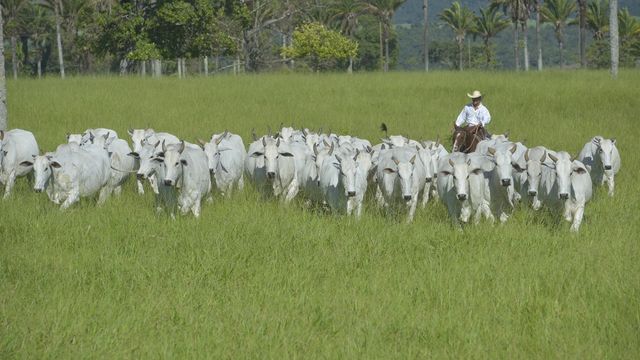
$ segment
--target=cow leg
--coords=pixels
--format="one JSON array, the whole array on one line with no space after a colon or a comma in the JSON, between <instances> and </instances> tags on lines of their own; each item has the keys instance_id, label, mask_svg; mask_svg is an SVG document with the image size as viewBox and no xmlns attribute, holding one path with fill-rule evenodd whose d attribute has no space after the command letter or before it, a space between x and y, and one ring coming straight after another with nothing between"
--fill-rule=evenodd
<instances>
[{"instance_id":1,"label":"cow leg","mask_svg":"<svg viewBox=\"0 0 640 360\"><path fill-rule=\"evenodd\" d=\"M244 174L241 174L241 175L237 183L237 187L239 191L242 191L244 188Z\"/></svg>"},{"instance_id":2,"label":"cow leg","mask_svg":"<svg viewBox=\"0 0 640 360\"><path fill-rule=\"evenodd\" d=\"M286 204L287 203L290 202L297 194L299 190L298 181L294 178L294 179L291 183L288 188L290 190L288 190L284 200Z\"/></svg>"},{"instance_id":3,"label":"cow leg","mask_svg":"<svg viewBox=\"0 0 640 360\"><path fill-rule=\"evenodd\" d=\"M610 178L609 178L607 182L608 186L608 195L612 197L613 195L614 197L614 189L615 185L614 178L612 177Z\"/></svg>"},{"instance_id":4,"label":"cow leg","mask_svg":"<svg viewBox=\"0 0 640 360\"><path fill-rule=\"evenodd\" d=\"M7 180L4 194L3 199L8 199L11 194L15 181L16 177L15 170L12 170L7 178Z\"/></svg>"},{"instance_id":5,"label":"cow leg","mask_svg":"<svg viewBox=\"0 0 640 360\"><path fill-rule=\"evenodd\" d=\"M532 208L535 210L539 210L542 206L542 202L535 196L532 200Z\"/></svg>"},{"instance_id":6,"label":"cow leg","mask_svg":"<svg viewBox=\"0 0 640 360\"><path fill-rule=\"evenodd\" d=\"M573 220L570 230L572 232L577 232L579 229L583 218L584 212L584 204L580 205L578 205L574 213Z\"/></svg>"},{"instance_id":7,"label":"cow leg","mask_svg":"<svg viewBox=\"0 0 640 360\"><path fill-rule=\"evenodd\" d=\"M418 194L415 194L415 196L412 196L412 199L409 204L409 212L407 220L407 223L411 223L413 221L418 202Z\"/></svg>"},{"instance_id":8,"label":"cow leg","mask_svg":"<svg viewBox=\"0 0 640 360\"><path fill-rule=\"evenodd\" d=\"M377 186L376 187L376 193L375 195L377 203L379 207L383 207L387 206L387 204L385 200L379 185Z\"/></svg>"},{"instance_id":9,"label":"cow leg","mask_svg":"<svg viewBox=\"0 0 640 360\"><path fill-rule=\"evenodd\" d=\"M463 206L461 207L460 216L460 221L464 222L462 223L466 223L468 222L471 215L471 210L469 206Z\"/></svg>"},{"instance_id":10,"label":"cow leg","mask_svg":"<svg viewBox=\"0 0 640 360\"><path fill-rule=\"evenodd\" d=\"M200 216L201 210L201 199L198 197L199 198L195 199L194 203L191 208L193 215L197 218L201 217Z\"/></svg>"},{"instance_id":11,"label":"cow leg","mask_svg":"<svg viewBox=\"0 0 640 360\"><path fill-rule=\"evenodd\" d=\"M361 216L362 215L363 199L360 199L357 204L356 209L356 217L358 220Z\"/></svg>"},{"instance_id":12,"label":"cow leg","mask_svg":"<svg viewBox=\"0 0 640 360\"><path fill-rule=\"evenodd\" d=\"M103 205L111 194L111 192L114 190L109 186L104 186L100 191L100 192L97 204L99 205Z\"/></svg>"},{"instance_id":13,"label":"cow leg","mask_svg":"<svg viewBox=\"0 0 640 360\"><path fill-rule=\"evenodd\" d=\"M347 201L347 215L351 215L354 209L354 200L350 198Z\"/></svg>"},{"instance_id":14,"label":"cow leg","mask_svg":"<svg viewBox=\"0 0 640 360\"><path fill-rule=\"evenodd\" d=\"M114 195L116 196L120 196L122 192L122 186L120 185L118 186L114 189Z\"/></svg>"},{"instance_id":15,"label":"cow leg","mask_svg":"<svg viewBox=\"0 0 640 360\"><path fill-rule=\"evenodd\" d=\"M137 186L137 191L140 195L144 194L144 189L143 182L140 180L136 180Z\"/></svg>"},{"instance_id":16,"label":"cow leg","mask_svg":"<svg viewBox=\"0 0 640 360\"><path fill-rule=\"evenodd\" d=\"M431 186L431 182L426 182L424 188L421 206L423 207L421 208L425 208L429 200L430 190Z\"/></svg>"},{"instance_id":17,"label":"cow leg","mask_svg":"<svg viewBox=\"0 0 640 360\"><path fill-rule=\"evenodd\" d=\"M155 194L159 194L158 185L158 180L156 174L153 174L148 178L153 191L154 191Z\"/></svg>"},{"instance_id":18,"label":"cow leg","mask_svg":"<svg viewBox=\"0 0 640 360\"><path fill-rule=\"evenodd\" d=\"M80 196L79 195L79 188L75 187L68 193L67 197L63 203L60 208L61 210L65 210L75 203L79 201Z\"/></svg>"}]
</instances>

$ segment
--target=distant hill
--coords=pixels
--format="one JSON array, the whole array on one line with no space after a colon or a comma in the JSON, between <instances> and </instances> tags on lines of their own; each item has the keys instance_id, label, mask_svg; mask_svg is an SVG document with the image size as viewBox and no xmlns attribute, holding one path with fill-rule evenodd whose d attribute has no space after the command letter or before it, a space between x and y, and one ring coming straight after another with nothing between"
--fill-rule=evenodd
<instances>
[{"instance_id":1,"label":"distant hill","mask_svg":"<svg viewBox=\"0 0 640 360\"><path fill-rule=\"evenodd\" d=\"M397 11L393 21L398 25L396 29L398 35L398 69L419 69L423 67L422 61L422 8L423 0L408 0ZM446 8L451 6L452 1L434 0L429 0L430 36L431 42L453 42L453 34L437 17ZM512 28L508 28L492 41L495 46L498 64L507 69L514 67L512 35ZM542 24L542 39L543 63L547 66L557 66L559 62L559 53L553 30L550 24ZM566 30L565 54L566 62L569 66L578 62L578 26L569 26ZM632 15L640 16L640 0L619 0L619 8L627 7ZM530 29L529 34L530 57L533 66L535 62L534 48L535 44L535 23L532 19L529 25ZM460 0L461 4L466 5L477 13L480 7L487 6L489 0ZM469 46L480 46L480 40L473 41L473 37L468 35L467 40ZM450 68L451 64L437 63L430 64L435 68ZM590 35L587 40L588 46L592 39Z\"/></svg>"},{"instance_id":2,"label":"distant hill","mask_svg":"<svg viewBox=\"0 0 640 360\"><path fill-rule=\"evenodd\" d=\"M423 0L407 0L397 11L393 21L397 24L422 24L423 15L422 10ZM429 0L429 18L432 20L437 20L438 14L442 12L443 9L451 6L452 1L436 0ZM640 16L640 0L619 0L619 8L627 7L632 15ZM474 10L476 10L487 5L490 1L486 0L459 0L460 3L469 7Z\"/></svg>"}]
</instances>

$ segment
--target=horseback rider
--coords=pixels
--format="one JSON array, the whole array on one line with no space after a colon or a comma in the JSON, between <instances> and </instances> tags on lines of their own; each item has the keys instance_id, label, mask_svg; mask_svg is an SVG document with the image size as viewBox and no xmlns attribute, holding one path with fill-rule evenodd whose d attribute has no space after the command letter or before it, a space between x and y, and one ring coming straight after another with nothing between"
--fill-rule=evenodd
<instances>
[{"instance_id":1,"label":"horseback rider","mask_svg":"<svg viewBox=\"0 0 640 360\"><path fill-rule=\"evenodd\" d=\"M466 95L473 101L469 104L465 105L454 124L456 128L459 128L466 124L469 127L473 127L477 126L484 127L491 122L491 116L487 108L482 103L482 94L477 89L472 93ZM467 129L468 132L471 129Z\"/></svg>"},{"instance_id":2,"label":"horseback rider","mask_svg":"<svg viewBox=\"0 0 640 360\"><path fill-rule=\"evenodd\" d=\"M464 107L454 123L453 136L452 135L453 145L453 151L469 152L474 151L476 146L479 141L490 137L490 134L486 131L485 126L490 123L491 119L489 111L482 103L482 94L477 89L467 96L472 99L472 102L464 106Z\"/></svg>"}]
</instances>

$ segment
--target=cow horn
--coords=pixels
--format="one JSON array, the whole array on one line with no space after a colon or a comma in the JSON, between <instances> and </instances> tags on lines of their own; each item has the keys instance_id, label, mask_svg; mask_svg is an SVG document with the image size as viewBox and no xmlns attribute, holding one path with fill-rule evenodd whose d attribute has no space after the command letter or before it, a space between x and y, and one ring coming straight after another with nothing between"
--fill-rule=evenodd
<instances>
[{"instance_id":1,"label":"cow horn","mask_svg":"<svg viewBox=\"0 0 640 360\"><path fill-rule=\"evenodd\" d=\"M266 137L263 137L262 140L263 147L264 145L266 147L267 143L266 145Z\"/></svg>"},{"instance_id":2,"label":"cow horn","mask_svg":"<svg viewBox=\"0 0 640 360\"><path fill-rule=\"evenodd\" d=\"M166 152L167 150L166 144L164 139L162 142L162 148L163 152Z\"/></svg>"},{"instance_id":3,"label":"cow horn","mask_svg":"<svg viewBox=\"0 0 640 360\"><path fill-rule=\"evenodd\" d=\"M529 149L527 149L524 155L525 161L529 161Z\"/></svg>"},{"instance_id":4,"label":"cow horn","mask_svg":"<svg viewBox=\"0 0 640 360\"><path fill-rule=\"evenodd\" d=\"M0 140L3 140L4 138L4 131L2 130L0 130Z\"/></svg>"},{"instance_id":5,"label":"cow horn","mask_svg":"<svg viewBox=\"0 0 640 360\"><path fill-rule=\"evenodd\" d=\"M334 144L332 141L329 152L328 154L331 155L333 153L334 149Z\"/></svg>"},{"instance_id":6,"label":"cow horn","mask_svg":"<svg viewBox=\"0 0 640 360\"><path fill-rule=\"evenodd\" d=\"M545 150L540 160L541 163L545 161L547 156L547 152Z\"/></svg>"},{"instance_id":7,"label":"cow horn","mask_svg":"<svg viewBox=\"0 0 640 360\"><path fill-rule=\"evenodd\" d=\"M434 146L432 146L432 149L437 149L439 147L440 143L440 135L437 135L436 141Z\"/></svg>"},{"instance_id":8,"label":"cow horn","mask_svg":"<svg viewBox=\"0 0 640 360\"><path fill-rule=\"evenodd\" d=\"M203 146L207 143L203 140L198 138L197 141L201 146L203 148L205 147Z\"/></svg>"},{"instance_id":9,"label":"cow horn","mask_svg":"<svg viewBox=\"0 0 640 360\"><path fill-rule=\"evenodd\" d=\"M516 149L517 151L517 146L518 145L514 144L513 145L510 150L510 151L512 154L515 153Z\"/></svg>"},{"instance_id":10,"label":"cow horn","mask_svg":"<svg viewBox=\"0 0 640 360\"><path fill-rule=\"evenodd\" d=\"M415 155L410 159L410 163L413 165L416 159L417 154Z\"/></svg>"},{"instance_id":11,"label":"cow horn","mask_svg":"<svg viewBox=\"0 0 640 360\"><path fill-rule=\"evenodd\" d=\"M510 130L507 130L504 134L505 138L508 138L510 134Z\"/></svg>"},{"instance_id":12,"label":"cow horn","mask_svg":"<svg viewBox=\"0 0 640 360\"><path fill-rule=\"evenodd\" d=\"M550 153L546 154L548 155L550 159L554 162L557 162L558 160L558 158L552 154Z\"/></svg>"},{"instance_id":13,"label":"cow horn","mask_svg":"<svg viewBox=\"0 0 640 360\"><path fill-rule=\"evenodd\" d=\"M258 140L258 138L255 132L255 128L252 128L251 133L253 140L256 141Z\"/></svg>"},{"instance_id":14,"label":"cow horn","mask_svg":"<svg viewBox=\"0 0 640 360\"><path fill-rule=\"evenodd\" d=\"M455 165L451 158L449 160L449 164L453 167Z\"/></svg>"},{"instance_id":15,"label":"cow horn","mask_svg":"<svg viewBox=\"0 0 640 360\"><path fill-rule=\"evenodd\" d=\"M276 142L276 146L279 146L280 144L280 139L279 136Z\"/></svg>"},{"instance_id":16,"label":"cow horn","mask_svg":"<svg viewBox=\"0 0 640 360\"><path fill-rule=\"evenodd\" d=\"M318 154L317 144L314 143L313 147L313 151L315 155L319 155Z\"/></svg>"},{"instance_id":17,"label":"cow horn","mask_svg":"<svg viewBox=\"0 0 640 360\"><path fill-rule=\"evenodd\" d=\"M178 151L181 155L182 153L183 152L185 148L185 143L183 139L180 144L180 146Z\"/></svg>"}]
</instances>

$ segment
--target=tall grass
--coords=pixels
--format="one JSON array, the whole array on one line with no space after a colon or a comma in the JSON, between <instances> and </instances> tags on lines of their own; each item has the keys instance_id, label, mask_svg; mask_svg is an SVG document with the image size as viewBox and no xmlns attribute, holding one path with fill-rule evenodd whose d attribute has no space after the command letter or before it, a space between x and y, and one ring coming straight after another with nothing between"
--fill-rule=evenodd
<instances>
[{"instance_id":1,"label":"tall grass","mask_svg":"<svg viewBox=\"0 0 640 360\"><path fill-rule=\"evenodd\" d=\"M505 226L479 224L459 233L452 229L443 206L435 202L417 212L413 225L383 214L368 202L362 221L309 209L299 200L288 206L264 200L250 188L228 200L217 196L212 204L205 204L200 220L182 216L175 220L154 213L152 194L138 196L129 182L123 195L98 208L92 199L62 213L41 194L32 193L26 181L20 180L13 197L0 203L0 358L223 358L240 357L263 358L413 358L417 357L494 358L550 357L633 358L640 354L640 274L638 169L637 90L640 72L623 72L616 83L604 72L559 72L520 74L468 72L306 76L276 75L179 79L95 78L8 82L10 126L32 130L45 151L64 141L64 134L92 127L112 127L126 138L126 128L150 126L194 140L228 129L248 139L253 126L259 133L283 123L348 133L375 140L380 136L377 126L384 120L392 133L403 133L419 139L447 135L470 90L481 89L493 117L492 132L511 131L512 138L576 154L592 135L617 137L623 164L613 199L600 190L588 206L580 234L569 234L567 224L548 213L519 209Z\"/></svg>"}]
</instances>

